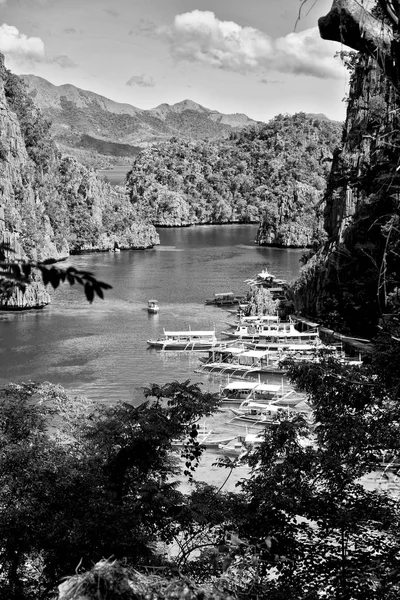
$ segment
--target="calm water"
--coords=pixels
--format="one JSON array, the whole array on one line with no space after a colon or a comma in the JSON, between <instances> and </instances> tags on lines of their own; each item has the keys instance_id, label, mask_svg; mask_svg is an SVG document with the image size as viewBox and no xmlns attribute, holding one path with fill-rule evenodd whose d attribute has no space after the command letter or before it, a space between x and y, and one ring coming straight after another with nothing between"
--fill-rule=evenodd
<instances>
[{"instance_id":1,"label":"calm water","mask_svg":"<svg viewBox=\"0 0 400 600\"><path fill-rule=\"evenodd\" d=\"M105 301L97 300L89 306L81 291L66 285L52 293L53 303L43 310L18 313L0 312L0 386L10 381L50 381L102 402L110 403L120 400L138 403L143 399L142 388L153 382L158 383L189 379L193 382L202 382L204 389L215 390L218 384L207 375L193 373L199 364L198 355L186 353L162 353L147 349L146 339L162 335L164 329L210 329L215 326L220 333L230 315L222 309L204 305L204 300L218 292L246 293L248 287L242 282L266 267L278 277L293 281L299 271L299 259L303 250L285 250L257 247L253 242L257 226L211 226L177 229L159 229L161 245L152 250L93 254L72 257L71 262L75 267L93 271L97 278L111 284L114 288L107 293ZM147 298L156 297L160 304L160 314L151 316L147 312Z\"/></svg>"},{"instance_id":2,"label":"calm water","mask_svg":"<svg viewBox=\"0 0 400 600\"><path fill-rule=\"evenodd\" d=\"M127 172L131 169L131 166L124 165L120 166L116 166L112 169L106 169L98 170L98 177L104 177L112 186L118 185L122 186L124 185Z\"/></svg>"}]
</instances>

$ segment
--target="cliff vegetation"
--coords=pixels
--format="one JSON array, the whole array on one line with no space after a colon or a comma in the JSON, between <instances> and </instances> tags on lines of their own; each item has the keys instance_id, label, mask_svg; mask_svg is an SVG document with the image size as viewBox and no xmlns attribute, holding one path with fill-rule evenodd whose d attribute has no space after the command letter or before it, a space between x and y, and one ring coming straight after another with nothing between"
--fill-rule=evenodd
<instances>
[{"instance_id":1,"label":"cliff vegetation","mask_svg":"<svg viewBox=\"0 0 400 600\"><path fill-rule=\"evenodd\" d=\"M1 60L0 70L0 241L10 247L10 258L25 259L36 261L53 262L67 258L70 254L82 251L100 251L118 248L143 248L150 247L160 242L153 225L146 222L121 188L113 188L107 183L97 178L93 170L82 165L74 158L61 156L51 135L50 124L30 98L21 79L5 69ZM50 299L38 281L23 294L9 291L1 300L2 308L26 308L46 305Z\"/></svg>"},{"instance_id":2,"label":"cliff vegetation","mask_svg":"<svg viewBox=\"0 0 400 600\"><path fill-rule=\"evenodd\" d=\"M295 288L295 300L297 308L321 320L334 329L364 337L374 335L379 321L385 315L398 313L399 309L400 236L399 223L399 175L398 148L400 143L399 96L374 59L362 55L352 57L352 77L342 149L335 154L325 196L324 224L328 240L307 263Z\"/></svg>"},{"instance_id":3,"label":"cliff vegetation","mask_svg":"<svg viewBox=\"0 0 400 600\"><path fill-rule=\"evenodd\" d=\"M293 116L279 115L268 123L249 126L232 133L229 140L217 141L190 141L173 138L169 143L157 144L143 151L134 161L126 182L132 203L139 207L155 225L165 226L209 223L262 222L256 241L260 244L301 247L310 246L322 238L322 214L321 203L334 149L340 142L341 124L310 117L301 112Z\"/></svg>"}]
</instances>

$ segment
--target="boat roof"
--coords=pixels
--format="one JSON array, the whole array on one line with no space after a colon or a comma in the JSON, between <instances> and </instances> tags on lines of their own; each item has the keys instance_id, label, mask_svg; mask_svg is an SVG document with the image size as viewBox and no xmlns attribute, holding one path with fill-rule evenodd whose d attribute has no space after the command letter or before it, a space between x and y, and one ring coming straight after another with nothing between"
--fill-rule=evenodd
<instances>
[{"instance_id":1,"label":"boat roof","mask_svg":"<svg viewBox=\"0 0 400 600\"><path fill-rule=\"evenodd\" d=\"M259 408L262 410L271 410L276 412L287 409L285 407L273 404L263 404L255 402L247 402L246 400L246 404L241 405L247 408Z\"/></svg>"},{"instance_id":2,"label":"boat roof","mask_svg":"<svg viewBox=\"0 0 400 600\"><path fill-rule=\"evenodd\" d=\"M260 350L250 350L248 351L242 351L242 356L260 358L268 354L267 352Z\"/></svg>"},{"instance_id":3,"label":"boat roof","mask_svg":"<svg viewBox=\"0 0 400 600\"><path fill-rule=\"evenodd\" d=\"M234 354L240 354L244 353L244 352L243 348L236 347L234 346L230 347L222 346L216 346L211 350L229 353Z\"/></svg>"},{"instance_id":4,"label":"boat roof","mask_svg":"<svg viewBox=\"0 0 400 600\"><path fill-rule=\"evenodd\" d=\"M158 303L158 300L154 299L150 299L149 298L148 303Z\"/></svg>"},{"instance_id":5,"label":"boat roof","mask_svg":"<svg viewBox=\"0 0 400 600\"><path fill-rule=\"evenodd\" d=\"M216 298L227 297L234 297L234 293L232 292L228 292L224 293L215 293L214 297Z\"/></svg>"},{"instance_id":6,"label":"boat roof","mask_svg":"<svg viewBox=\"0 0 400 600\"><path fill-rule=\"evenodd\" d=\"M164 330L164 334L167 336L189 336L193 337L194 336L215 336L215 330L194 330L172 331L168 331Z\"/></svg>"},{"instance_id":7,"label":"boat roof","mask_svg":"<svg viewBox=\"0 0 400 600\"><path fill-rule=\"evenodd\" d=\"M256 321L266 321L266 322L270 321L277 322L279 321L279 317L275 315L255 315L251 316L245 316L240 319L244 323Z\"/></svg>"},{"instance_id":8,"label":"boat roof","mask_svg":"<svg viewBox=\"0 0 400 600\"><path fill-rule=\"evenodd\" d=\"M314 350L318 350L318 346L317 346L313 344L290 344L286 346L285 345L284 350L289 351L299 351Z\"/></svg>"},{"instance_id":9,"label":"boat roof","mask_svg":"<svg viewBox=\"0 0 400 600\"><path fill-rule=\"evenodd\" d=\"M263 436L258 433L248 433L245 437L245 442L250 443L262 442L266 440L265 439Z\"/></svg>"},{"instance_id":10,"label":"boat roof","mask_svg":"<svg viewBox=\"0 0 400 600\"><path fill-rule=\"evenodd\" d=\"M276 392L280 391L281 387L279 384L257 384L254 390L254 391L259 392L265 391Z\"/></svg>"},{"instance_id":11,"label":"boat roof","mask_svg":"<svg viewBox=\"0 0 400 600\"><path fill-rule=\"evenodd\" d=\"M223 390L232 390L239 389L237 390L252 389L257 388L259 384L256 382L234 381L229 383L223 387Z\"/></svg>"}]
</instances>

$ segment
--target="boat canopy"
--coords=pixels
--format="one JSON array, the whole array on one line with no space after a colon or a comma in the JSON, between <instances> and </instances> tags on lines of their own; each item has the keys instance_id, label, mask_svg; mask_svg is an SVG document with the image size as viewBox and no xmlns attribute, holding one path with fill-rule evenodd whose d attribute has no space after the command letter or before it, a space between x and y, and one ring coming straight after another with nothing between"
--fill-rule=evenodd
<instances>
[{"instance_id":1,"label":"boat canopy","mask_svg":"<svg viewBox=\"0 0 400 600\"><path fill-rule=\"evenodd\" d=\"M253 402L245 400L241 405L240 404L239 410L242 408L259 409L266 412L268 411L279 412L286 409L286 407L278 406L280 405L270 404L263 404L255 402Z\"/></svg>"},{"instance_id":2,"label":"boat canopy","mask_svg":"<svg viewBox=\"0 0 400 600\"><path fill-rule=\"evenodd\" d=\"M280 391L282 387L278 384L257 384L255 388L253 388L253 391L257 393L258 392L269 392L276 393Z\"/></svg>"},{"instance_id":3,"label":"boat canopy","mask_svg":"<svg viewBox=\"0 0 400 600\"><path fill-rule=\"evenodd\" d=\"M210 350L213 352L223 352L227 354L235 354L237 355L242 354L245 352L243 348L236 347L232 346L233 347L220 346L216 346Z\"/></svg>"},{"instance_id":4,"label":"boat canopy","mask_svg":"<svg viewBox=\"0 0 400 600\"><path fill-rule=\"evenodd\" d=\"M258 433L248 433L245 437L245 443L252 444L260 443L266 440L265 439L262 435L261 435Z\"/></svg>"},{"instance_id":5,"label":"boat canopy","mask_svg":"<svg viewBox=\"0 0 400 600\"><path fill-rule=\"evenodd\" d=\"M269 354L265 351L257 350L250 350L248 351L242 351L241 356L245 357L258 358L263 358L261 357L266 356Z\"/></svg>"},{"instance_id":6,"label":"boat canopy","mask_svg":"<svg viewBox=\"0 0 400 600\"><path fill-rule=\"evenodd\" d=\"M229 292L225 293L217 293L214 295L215 299L233 298L234 298L234 293L232 292Z\"/></svg>"},{"instance_id":7,"label":"boat canopy","mask_svg":"<svg viewBox=\"0 0 400 600\"><path fill-rule=\"evenodd\" d=\"M184 336L189 337L215 337L215 330L202 330L194 331L196 330L174 331L168 331L164 330L164 335L170 337Z\"/></svg>"},{"instance_id":8,"label":"boat canopy","mask_svg":"<svg viewBox=\"0 0 400 600\"><path fill-rule=\"evenodd\" d=\"M279 320L279 316L275 315L253 315L249 316L245 316L240 319L244 323L255 321L263 321L267 322L269 321L274 322L278 322Z\"/></svg>"},{"instance_id":9,"label":"boat canopy","mask_svg":"<svg viewBox=\"0 0 400 600\"><path fill-rule=\"evenodd\" d=\"M255 382L235 381L229 383L223 387L223 391L240 390L251 390L258 387L259 384ZM278 389L280 389L280 386L278 386Z\"/></svg>"}]
</instances>

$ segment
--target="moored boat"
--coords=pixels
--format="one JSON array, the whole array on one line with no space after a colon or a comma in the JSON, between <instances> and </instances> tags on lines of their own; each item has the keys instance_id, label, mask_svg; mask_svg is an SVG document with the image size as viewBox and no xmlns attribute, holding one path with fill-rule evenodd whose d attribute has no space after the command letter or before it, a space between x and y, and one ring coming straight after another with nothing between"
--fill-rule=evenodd
<instances>
[{"instance_id":1,"label":"moored boat","mask_svg":"<svg viewBox=\"0 0 400 600\"><path fill-rule=\"evenodd\" d=\"M214 298L210 299L206 299L205 303L206 305L227 306L231 306L240 303L244 299L243 296L237 296L232 292L225 292L223 293L218 293L214 294Z\"/></svg>"},{"instance_id":2,"label":"moored boat","mask_svg":"<svg viewBox=\"0 0 400 600\"><path fill-rule=\"evenodd\" d=\"M267 268L265 268L255 276L249 279L245 280L244 284L245 283L251 286L258 286L265 287L270 289L280 287L283 291L287 286L287 282L284 280L278 278L269 272Z\"/></svg>"},{"instance_id":3,"label":"moored boat","mask_svg":"<svg viewBox=\"0 0 400 600\"><path fill-rule=\"evenodd\" d=\"M264 424L266 425L283 420L291 420L302 413L301 412L282 406L278 406L275 404L267 404L245 401L236 409L232 408L230 409L234 414L236 419L248 422Z\"/></svg>"},{"instance_id":4,"label":"moored boat","mask_svg":"<svg viewBox=\"0 0 400 600\"><path fill-rule=\"evenodd\" d=\"M292 322L278 322L269 324L262 323L253 325L239 324L235 331L223 331L222 334L230 338L258 343L277 342L291 343L308 342L312 340L316 340L319 336L317 329L301 332L296 329Z\"/></svg>"},{"instance_id":5,"label":"moored boat","mask_svg":"<svg viewBox=\"0 0 400 600\"><path fill-rule=\"evenodd\" d=\"M164 337L153 340L147 340L148 346L164 350L182 350L186 351L207 350L215 346L217 340L215 330L201 330L167 331L164 328Z\"/></svg>"},{"instance_id":6,"label":"moored boat","mask_svg":"<svg viewBox=\"0 0 400 600\"><path fill-rule=\"evenodd\" d=\"M196 440L200 445L206 448L218 448L222 444L226 444L232 441L237 436L231 435L223 435L215 433L213 430L208 428L205 424L197 425L197 430L198 434ZM182 447L187 443L188 439L186 437L181 439L177 439L172 441L172 447Z\"/></svg>"},{"instance_id":7,"label":"moored boat","mask_svg":"<svg viewBox=\"0 0 400 600\"><path fill-rule=\"evenodd\" d=\"M240 404L245 400L250 398L257 399L260 401L270 402L272 400L276 399L282 390L281 385L261 383L247 380L242 380L238 381L232 381L221 387L220 395L222 403L233 404Z\"/></svg>"},{"instance_id":8,"label":"moored boat","mask_svg":"<svg viewBox=\"0 0 400 600\"><path fill-rule=\"evenodd\" d=\"M206 371L213 372L228 373L234 376L251 376L258 373L283 374L286 370L281 366L279 355L275 352L272 353L264 350L250 350L244 346L230 346L215 346L208 351L208 356L203 359L199 372Z\"/></svg>"}]
</instances>

